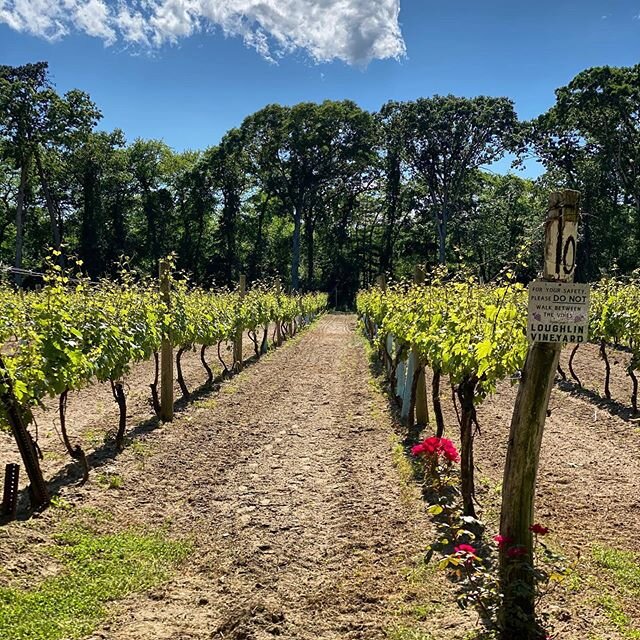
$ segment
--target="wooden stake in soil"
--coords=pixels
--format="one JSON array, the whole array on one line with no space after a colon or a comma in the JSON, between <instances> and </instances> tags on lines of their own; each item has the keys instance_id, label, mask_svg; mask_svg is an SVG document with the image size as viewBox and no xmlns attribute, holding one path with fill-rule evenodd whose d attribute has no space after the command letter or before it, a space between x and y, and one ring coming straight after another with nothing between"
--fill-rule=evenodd
<instances>
[{"instance_id":1,"label":"wooden stake in soil","mask_svg":"<svg viewBox=\"0 0 640 640\"><path fill-rule=\"evenodd\" d=\"M173 420L174 403L173 392L174 375L173 358L173 350L171 342L168 336L162 338L161 351L161 390L160 417L163 422L169 422ZM160 293L162 300L170 311L170 266L168 260L161 260L159 267Z\"/></svg>"},{"instance_id":2,"label":"wooden stake in soil","mask_svg":"<svg viewBox=\"0 0 640 640\"><path fill-rule=\"evenodd\" d=\"M537 626L535 612L535 587L532 570L533 537L530 528L534 521L534 504L537 470L545 420L561 347L559 343L537 342L530 346L522 373L512 419L503 482L500 533L509 541L501 546L500 557L501 590L504 598L501 613L501 640L538 640L542 630ZM575 269L579 192L566 190L551 194L545 230L545 258L543 280L572 281Z\"/></svg>"},{"instance_id":3,"label":"wooden stake in soil","mask_svg":"<svg viewBox=\"0 0 640 640\"><path fill-rule=\"evenodd\" d=\"M423 427L429 423L425 374L425 365L420 359L417 351L414 347L415 363L416 368L414 373L415 379L415 407L414 412L415 422L417 426ZM414 269L414 283L419 285L425 283L425 273L422 267L416 265Z\"/></svg>"},{"instance_id":4,"label":"wooden stake in soil","mask_svg":"<svg viewBox=\"0 0 640 640\"><path fill-rule=\"evenodd\" d=\"M238 371L242 371L243 359L243 330L241 326L237 330L234 343L234 367L236 367ZM244 274L239 276L239 298L241 302L246 295L246 277Z\"/></svg>"},{"instance_id":5,"label":"wooden stake in soil","mask_svg":"<svg viewBox=\"0 0 640 640\"><path fill-rule=\"evenodd\" d=\"M282 332L280 320L276 320L276 346L280 346L282 343ZM277 278L275 283L276 289L276 295L280 297L281 291L281 283L280 278Z\"/></svg>"}]
</instances>

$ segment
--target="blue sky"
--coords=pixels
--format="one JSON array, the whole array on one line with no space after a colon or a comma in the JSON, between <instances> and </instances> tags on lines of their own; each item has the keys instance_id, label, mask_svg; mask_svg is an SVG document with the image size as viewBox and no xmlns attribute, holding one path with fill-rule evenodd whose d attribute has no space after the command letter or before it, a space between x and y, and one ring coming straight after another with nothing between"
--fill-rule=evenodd
<instances>
[{"instance_id":1,"label":"blue sky","mask_svg":"<svg viewBox=\"0 0 640 640\"><path fill-rule=\"evenodd\" d=\"M578 71L593 65L628 65L640 63L640 3L623 0L540 0L536 2L449 0L400 0L399 17L396 21L398 0L293 0L155 0L154 13L135 0L0 0L0 63L15 65L46 59L59 91L77 87L87 91L105 115L100 128L122 128L127 137L161 138L177 150L213 145L228 128L238 125L245 116L270 103L292 104L300 101L349 98L372 111L389 99L404 100L436 94L511 96L522 119L535 116L553 104L554 89L568 82Z\"/></svg>"}]
</instances>

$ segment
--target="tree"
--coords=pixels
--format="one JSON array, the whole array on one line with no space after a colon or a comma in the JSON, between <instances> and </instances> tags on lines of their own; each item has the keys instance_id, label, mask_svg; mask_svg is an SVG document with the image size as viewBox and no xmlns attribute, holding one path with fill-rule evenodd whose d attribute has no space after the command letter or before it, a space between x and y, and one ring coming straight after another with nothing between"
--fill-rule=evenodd
<instances>
[{"instance_id":1,"label":"tree","mask_svg":"<svg viewBox=\"0 0 640 640\"><path fill-rule=\"evenodd\" d=\"M305 226L307 251L307 284L314 281L314 235L322 192L334 184L346 184L357 176L375 151L374 127L372 117L350 101L335 102L326 101L321 104L301 103L291 107L270 105L246 119L241 126L243 132L251 170L264 192L279 198L284 207L291 212L293 223L291 270L291 286L296 291L300 285L301 246L303 222Z\"/></svg>"},{"instance_id":2,"label":"tree","mask_svg":"<svg viewBox=\"0 0 640 640\"><path fill-rule=\"evenodd\" d=\"M478 97L469 99L450 95L419 99L412 102L398 103L390 102L383 107L382 112L389 125L402 131L405 157L416 177L424 183L429 205L433 208L438 236L438 255L440 264L446 264L447 228L451 212L462 196L470 174L482 166L492 163L513 148L517 124L517 120L512 101L506 98Z\"/></svg>"},{"instance_id":3,"label":"tree","mask_svg":"<svg viewBox=\"0 0 640 640\"><path fill-rule=\"evenodd\" d=\"M163 141L136 139L127 151L130 170L138 186L139 208L142 215L145 232L143 240L144 250L140 256L147 268L153 272L157 272L160 258L170 252L172 240L173 206L174 206L172 194L168 187L168 182L173 152Z\"/></svg>"},{"instance_id":4,"label":"tree","mask_svg":"<svg viewBox=\"0 0 640 640\"><path fill-rule=\"evenodd\" d=\"M55 249L61 246L61 212L50 182L47 169L47 154L55 156L59 151L71 149L81 138L89 133L101 115L86 93L76 90L68 91L64 97L60 97L51 86L48 76L48 66L45 61L16 67L0 65L0 138L8 141L13 151L13 159L20 172L16 211L16 267L22 266L22 257L25 193L32 162L34 162L50 220L52 241Z\"/></svg>"},{"instance_id":5,"label":"tree","mask_svg":"<svg viewBox=\"0 0 640 640\"><path fill-rule=\"evenodd\" d=\"M526 142L547 168L550 180L555 187L564 186L581 191L583 209L586 213L581 224L582 234L578 255L579 277L583 279L597 277L602 269L609 269L615 261L625 270L633 269L637 262L637 251L640 239L640 65L622 68L602 67L588 69L580 73L566 86L556 90L556 103L549 111L527 125ZM629 237L629 226L637 231Z\"/></svg>"}]
</instances>

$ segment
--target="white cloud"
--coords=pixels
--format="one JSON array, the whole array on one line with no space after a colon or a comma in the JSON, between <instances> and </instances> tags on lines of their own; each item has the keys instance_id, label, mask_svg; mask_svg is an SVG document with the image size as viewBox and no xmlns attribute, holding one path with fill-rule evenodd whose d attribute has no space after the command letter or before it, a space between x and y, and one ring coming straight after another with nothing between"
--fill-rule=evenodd
<instances>
[{"instance_id":1,"label":"white cloud","mask_svg":"<svg viewBox=\"0 0 640 640\"><path fill-rule=\"evenodd\" d=\"M177 42L198 32L206 32L218 29L227 36L238 37L264 57L271 60L297 50L305 51L317 62L340 60L356 65L365 65L374 59L399 58L406 52L398 20L401 0L0 0L0 21L12 28L54 41L76 30L101 39L108 45L120 42L146 47L156 47Z\"/></svg>"},{"instance_id":2,"label":"white cloud","mask_svg":"<svg viewBox=\"0 0 640 640\"><path fill-rule=\"evenodd\" d=\"M110 26L111 18L109 10L106 4L101 0L89 0L86 2L77 2L73 8L73 20L75 27L91 36L102 38L108 46L116 41L116 34L113 28Z\"/></svg>"}]
</instances>

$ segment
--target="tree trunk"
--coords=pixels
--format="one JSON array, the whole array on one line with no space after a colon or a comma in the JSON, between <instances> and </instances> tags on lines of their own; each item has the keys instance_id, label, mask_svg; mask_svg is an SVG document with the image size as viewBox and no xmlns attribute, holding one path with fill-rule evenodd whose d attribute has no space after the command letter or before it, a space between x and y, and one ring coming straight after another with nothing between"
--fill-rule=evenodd
<instances>
[{"instance_id":1,"label":"tree trunk","mask_svg":"<svg viewBox=\"0 0 640 640\"><path fill-rule=\"evenodd\" d=\"M461 407L461 452L461 490L463 501L463 515L476 518L474 503L475 489L474 477L473 432L475 421L475 415L474 396L477 379L474 377L463 380L458 386L458 396Z\"/></svg>"},{"instance_id":2,"label":"tree trunk","mask_svg":"<svg viewBox=\"0 0 640 640\"><path fill-rule=\"evenodd\" d=\"M263 232L264 220L270 197L267 196L258 208L257 230L256 239L250 260L248 277L249 275L249 281L252 282L256 280L260 271L260 266L262 258Z\"/></svg>"},{"instance_id":3,"label":"tree trunk","mask_svg":"<svg viewBox=\"0 0 640 640\"><path fill-rule=\"evenodd\" d=\"M116 436L115 444L118 451L122 451L124 448L124 438L126 430L126 414L127 410L126 401L123 384L119 382L110 381L111 384L112 394L119 408L119 424Z\"/></svg>"},{"instance_id":4,"label":"tree trunk","mask_svg":"<svg viewBox=\"0 0 640 640\"><path fill-rule=\"evenodd\" d=\"M311 214L309 212L305 227L305 235L307 259L307 282L306 286L308 291L313 290L314 272L314 225Z\"/></svg>"},{"instance_id":5,"label":"tree trunk","mask_svg":"<svg viewBox=\"0 0 640 640\"><path fill-rule=\"evenodd\" d=\"M291 282L291 287L294 292L299 291L299 278L300 252L301 248L300 243L302 215L302 208L299 204L294 210L294 230L292 244Z\"/></svg>"},{"instance_id":6,"label":"tree trunk","mask_svg":"<svg viewBox=\"0 0 640 640\"><path fill-rule=\"evenodd\" d=\"M443 207L443 209L440 214L438 214L436 222L437 226L439 245L439 265L446 265L446 234L447 214Z\"/></svg>"},{"instance_id":7,"label":"tree trunk","mask_svg":"<svg viewBox=\"0 0 640 640\"><path fill-rule=\"evenodd\" d=\"M24 225L24 210L26 186L28 175L28 160L25 158L22 163L20 170L20 181L17 199L16 216L16 236L15 259L15 266L18 270L22 268L23 253ZM14 279L16 286L21 287L23 276L16 273Z\"/></svg>"},{"instance_id":8,"label":"tree trunk","mask_svg":"<svg viewBox=\"0 0 640 640\"><path fill-rule=\"evenodd\" d=\"M159 396L158 392L159 370L159 356L158 351L154 351L153 355L154 359L154 381L150 386L152 397L152 402L155 413L159 418L161 415L161 408Z\"/></svg>"},{"instance_id":9,"label":"tree trunk","mask_svg":"<svg viewBox=\"0 0 640 640\"><path fill-rule=\"evenodd\" d=\"M186 346L183 346L178 349L176 355L176 363L177 379L182 395L184 399L188 399L190 397L190 393L186 384L183 374L181 364L181 359L183 354L186 350L190 348L190 345Z\"/></svg>"},{"instance_id":10,"label":"tree trunk","mask_svg":"<svg viewBox=\"0 0 640 640\"><path fill-rule=\"evenodd\" d=\"M207 345L202 344L200 354L200 359L203 366L206 372L207 376L207 384L211 384L214 378L213 373L211 369L206 360L205 356Z\"/></svg>"},{"instance_id":11,"label":"tree trunk","mask_svg":"<svg viewBox=\"0 0 640 640\"><path fill-rule=\"evenodd\" d=\"M394 242L397 232L395 228L395 223L397 219L400 194L401 176L399 154L393 154L388 158L387 181L387 203L382 245L380 260L380 271L384 273L393 270L393 252Z\"/></svg>"},{"instance_id":12,"label":"tree trunk","mask_svg":"<svg viewBox=\"0 0 640 640\"><path fill-rule=\"evenodd\" d=\"M441 373L439 369L433 369L432 388L432 401L436 423L436 437L443 437L445 427L440 396L440 385Z\"/></svg>"},{"instance_id":13,"label":"tree trunk","mask_svg":"<svg viewBox=\"0 0 640 640\"><path fill-rule=\"evenodd\" d=\"M60 430L65 447L72 458L80 463L83 473L83 477L82 484L86 483L89 478L89 468L85 452L79 444L73 447L68 436L66 425L66 412L68 393L68 389L67 389L59 396L59 410Z\"/></svg>"},{"instance_id":14,"label":"tree trunk","mask_svg":"<svg viewBox=\"0 0 640 640\"><path fill-rule=\"evenodd\" d=\"M35 147L34 155L38 172L46 203L47 208L49 215L54 249L59 250L61 245L61 237L59 223L59 216L57 210L56 204L51 193L48 181L44 169L40 153L38 146Z\"/></svg>"},{"instance_id":15,"label":"tree trunk","mask_svg":"<svg viewBox=\"0 0 640 640\"><path fill-rule=\"evenodd\" d=\"M607 356L606 349L606 341L603 339L600 344L600 356L603 360L605 364L605 381L604 388L605 396L607 400L611 400L612 398L610 390L610 373L611 369L609 361Z\"/></svg>"}]
</instances>

